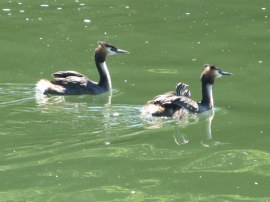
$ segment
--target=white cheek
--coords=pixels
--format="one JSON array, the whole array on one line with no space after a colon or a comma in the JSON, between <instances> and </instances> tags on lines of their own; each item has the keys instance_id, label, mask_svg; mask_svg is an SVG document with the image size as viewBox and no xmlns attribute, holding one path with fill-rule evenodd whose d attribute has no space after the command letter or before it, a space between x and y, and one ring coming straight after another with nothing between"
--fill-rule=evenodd
<instances>
[{"instance_id":1,"label":"white cheek","mask_svg":"<svg viewBox=\"0 0 270 202\"><path fill-rule=\"evenodd\" d=\"M113 55L117 53L113 51L109 48L107 48L107 55Z\"/></svg>"},{"instance_id":2,"label":"white cheek","mask_svg":"<svg viewBox=\"0 0 270 202\"><path fill-rule=\"evenodd\" d=\"M218 78L222 77L222 73L221 75L218 70L215 70L215 77Z\"/></svg>"}]
</instances>

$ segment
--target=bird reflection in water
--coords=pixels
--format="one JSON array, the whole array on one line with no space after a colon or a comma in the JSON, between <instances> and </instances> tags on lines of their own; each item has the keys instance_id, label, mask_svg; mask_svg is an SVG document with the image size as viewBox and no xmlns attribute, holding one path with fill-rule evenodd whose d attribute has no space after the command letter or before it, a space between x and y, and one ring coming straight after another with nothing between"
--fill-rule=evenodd
<instances>
[{"instance_id":1,"label":"bird reflection in water","mask_svg":"<svg viewBox=\"0 0 270 202\"><path fill-rule=\"evenodd\" d=\"M224 113L225 111L221 109L215 108L213 109L208 111L200 114L188 114L184 117L181 117L181 119L177 119L164 117L152 117L150 118L147 116L141 118L147 123L147 128L149 129L172 128L171 132L172 132L174 142L178 145L182 146L195 141L189 138L191 137L185 129L191 125L203 123L204 127L204 130L202 130L202 135L200 142L201 145L206 148L223 145L229 143L225 143L215 140L213 136L214 136L212 132L212 124L215 116L215 112Z\"/></svg>"},{"instance_id":2,"label":"bird reflection in water","mask_svg":"<svg viewBox=\"0 0 270 202\"><path fill-rule=\"evenodd\" d=\"M201 117L200 118L204 118L206 119L205 124L205 128L204 132L203 137L200 142L201 145L206 148L223 145L229 143L224 143L217 141L213 138L212 129L212 122L214 118L215 114L215 110L214 109L200 115ZM183 145L188 144L190 141L187 135L183 133L181 129L183 129L178 125L174 127L173 137L176 144L180 146ZM198 120L195 122L198 122L199 121L199 117Z\"/></svg>"}]
</instances>

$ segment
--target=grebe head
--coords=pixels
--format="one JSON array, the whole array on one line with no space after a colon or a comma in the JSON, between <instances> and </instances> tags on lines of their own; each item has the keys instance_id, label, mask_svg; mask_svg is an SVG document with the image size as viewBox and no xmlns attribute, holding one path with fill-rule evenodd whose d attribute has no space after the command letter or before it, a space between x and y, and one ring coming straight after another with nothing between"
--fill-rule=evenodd
<instances>
[{"instance_id":1,"label":"grebe head","mask_svg":"<svg viewBox=\"0 0 270 202\"><path fill-rule=\"evenodd\" d=\"M201 80L203 83L210 84L214 84L215 79L218 78L219 78L226 75L232 75L232 73L222 71L222 70L213 65L207 64L203 66L205 67L205 68L201 76Z\"/></svg>"},{"instance_id":2,"label":"grebe head","mask_svg":"<svg viewBox=\"0 0 270 202\"><path fill-rule=\"evenodd\" d=\"M116 48L114 45L108 43L103 41L99 41L98 44L99 44L97 48L96 47L96 52L100 52L99 53L104 55L104 56L117 54L124 53L128 53L128 51Z\"/></svg>"}]
</instances>

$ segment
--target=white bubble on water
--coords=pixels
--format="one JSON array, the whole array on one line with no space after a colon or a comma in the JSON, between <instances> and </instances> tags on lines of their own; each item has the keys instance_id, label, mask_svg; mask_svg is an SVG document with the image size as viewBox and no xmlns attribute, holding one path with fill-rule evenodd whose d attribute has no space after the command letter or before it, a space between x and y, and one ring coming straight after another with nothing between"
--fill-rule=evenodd
<instances>
[{"instance_id":1,"label":"white bubble on water","mask_svg":"<svg viewBox=\"0 0 270 202\"><path fill-rule=\"evenodd\" d=\"M111 115L115 116L119 116L121 114L117 112L116 112Z\"/></svg>"},{"instance_id":2,"label":"white bubble on water","mask_svg":"<svg viewBox=\"0 0 270 202\"><path fill-rule=\"evenodd\" d=\"M40 7L46 7L46 8L50 6L47 4L41 4Z\"/></svg>"},{"instance_id":3,"label":"white bubble on water","mask_svg":"<svg viewBox=\"0 0 270 202\"><path fill-rule=\"evenodd\" d=\"M91 20L89 19L84 19L84 22L87 23L91 23Z\"/></svg>"},{"instance_id":4,"label":"white bubble on water","mask_svg":"<svg viewBox=\"0 0 270 202\"><path fill-rule=\"evenodd\" d=\"M3 8L5 9L1 9L5 12L8 12L12 10L8 8Z\"/></svg>"}]
</instances>

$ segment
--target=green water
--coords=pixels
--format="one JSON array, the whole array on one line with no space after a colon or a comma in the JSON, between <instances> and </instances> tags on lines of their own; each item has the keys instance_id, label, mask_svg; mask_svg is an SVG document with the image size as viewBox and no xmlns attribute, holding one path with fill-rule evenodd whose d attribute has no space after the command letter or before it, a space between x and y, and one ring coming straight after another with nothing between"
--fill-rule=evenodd
<instances>
[{"instance_id":1,"label":"green water","mask_svg":"<svg viewBox=\"0 0 270 202\"><path fill-rule=\"evenodd\" d=\"M269 77L270 72L269 51L269 1L230 1L138 0L117 1L83 0L73 1L59 0L52 1L30 0L2 0L0 4L0 22L1 26L0 39L0 59L1 63L0 76L0 201L269 201L270 172ZM200 100L200 88L199 77L205 63L215 64L235 75L220 79L214 85L214 96L217 109L211 125L212 133L207 132L210 116L201 116L181 123L168 119L150 121L141 117L141 109L144 103L155 95L174 89L176 83L182 81L188 83L194 99ZM108 61L114 90L110 105L106 105L109 96L89 96L51 97L47 99L36 98L34 84L41 78L50 78L52 73L59 70L75 70L87 75L94 80L98 79L92 56L98 40L107 40L122 49L128 50L130 54L109 57Z\"/></svg>"}]
</instances>

